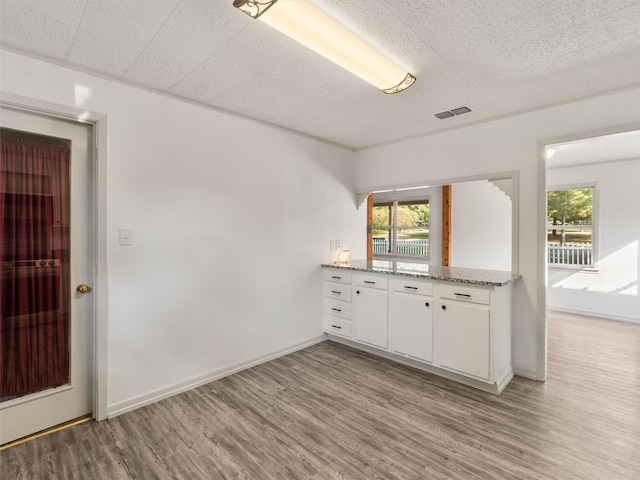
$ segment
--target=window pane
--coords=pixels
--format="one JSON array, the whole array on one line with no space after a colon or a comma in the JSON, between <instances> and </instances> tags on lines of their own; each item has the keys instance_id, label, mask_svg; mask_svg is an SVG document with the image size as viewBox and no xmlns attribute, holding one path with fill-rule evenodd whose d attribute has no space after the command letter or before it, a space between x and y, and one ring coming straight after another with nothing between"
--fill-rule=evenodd
<instances>
[{"instance_id":1,"label":"window pane","mask_svg":"<svg viewBox=\"0 0 640 480\"><path fill-rule=\"evenodd\" d=\"M593 188L575 189L549 191L547 208L548 216L548 233L547 237L548 251L548 264L564 265L593 266Z\"/></svg>"},{"instance_id":2,"label":"window pane","mask_svg":"<svg viewBox=\"0 0 640 480\"><path fill-rule=\"evenodd\" d=\"M374 205L372 210L373 222L372 237L373 245L373 254L387 254L391 253L392 243L391 238L392 232L393 204L384 204L380 205Z\"/></svg>"},{"instance_id":3,"label":"window pane","mask_svg":"<svg viewBox=\"0 0 640 480\"><path fill-rule=\"evenodd\" d=\"M373 253L378 255L389 254L401 256L415 256L429 258L429 205L428 200L419 200L417 201L389 202L374 204L372 211L373 219L372 235L373 239Z\"/></svg>"},{"instance_id":4,"label":"window pane","mask_svg":"<svg viewBox=\"0 0 640 480\"><path fill-rule=\"evenodd\" d=\"M374 229L373 234L372 240L373 244L373 254L386 254L391 253L391 234L392 230L390 228L384 229L380 228L378 229Z\"/></svg>"},{"instance_id":5,"label":"window pane","mask_svg":"<svg viewBox=\"0 0 640 480\"><path fill-rule=\"evenodd\" d=\"M372 210L373 222L374 227L380 226L384 226L388 227L391 226L392 213L393 205L384 205L382 206L374 206Z\"/></svg>"},{"instance_id":6,"label":"window pane","mask_svg":"<svg viewBox=\"0 0 640 480\"><path fill-rule=\"evenodd\" d=\"M592 225L593 201L593 188L584 188L582 189L575 189L552 191L548 191L548 223L554 225Z\"/></svg>"},{"instance_id":7,"label":"window pane","mask_svg":"<svg viewBox=\"0 0 640 480\"><path fill-rule=\"evenodd\" d=\"M407 255L427 257L429 254L428 250L429 240L429 204L425 201L423 202L404 202L398 205L396 254L401 255Z\"/></svg>"}]
</instances>

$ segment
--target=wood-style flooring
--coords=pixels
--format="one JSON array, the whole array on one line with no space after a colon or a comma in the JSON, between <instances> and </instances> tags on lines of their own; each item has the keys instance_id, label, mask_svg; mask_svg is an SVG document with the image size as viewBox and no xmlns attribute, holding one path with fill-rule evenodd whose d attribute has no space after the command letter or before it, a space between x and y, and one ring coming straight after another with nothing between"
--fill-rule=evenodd
<instances>
[{"instance_id":1,"label":"wood-style flooring","mask_svg":"<svg viewBox=\"0 0 640 480\"><path fill-rule=\"evenodd\" d=\"M0 451L0 479L323 479L502 479L590 479L619 480L640 478L640 325L551 313L549 320L549 375L546 383L516 377L500 396L495 396L331 342L325 342L104 422L89 422Z\"/></svg>"}]
</instances>

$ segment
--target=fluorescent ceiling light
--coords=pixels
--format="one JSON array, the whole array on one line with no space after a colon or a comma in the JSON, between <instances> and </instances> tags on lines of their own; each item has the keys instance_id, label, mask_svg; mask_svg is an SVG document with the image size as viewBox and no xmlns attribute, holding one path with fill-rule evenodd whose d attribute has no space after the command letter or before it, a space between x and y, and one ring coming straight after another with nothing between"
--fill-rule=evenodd
<instances>
[{"instance_id":1,"label":"fluorescent ceiling light","mask_svg":"<svg viewBox=\"0 0 640 480\"><path fill-rule=\"evenodd\" d=\"M260 20L375 86L383 92L390 94L405 90L415 82L415 77L390 60L374 48L337 22L307 0L234 0L234 6L250 16Z\"/></svg>"}]
</instances>

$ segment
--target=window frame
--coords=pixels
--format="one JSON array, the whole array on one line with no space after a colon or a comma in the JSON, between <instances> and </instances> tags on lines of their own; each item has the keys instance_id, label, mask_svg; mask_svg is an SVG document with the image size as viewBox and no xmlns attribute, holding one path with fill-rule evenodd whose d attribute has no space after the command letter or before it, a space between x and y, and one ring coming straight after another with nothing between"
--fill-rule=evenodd
<instances>
[{"instance_id":1,"label":"window frame","mask_svg":"<svg viewBox=\"0 0 640 480\"><path fill-rule=\"evenodd\" d=\"M431 248L432 244L431 239L431 195L425 195L418 198L404 198L384 199L377 202L374 194L373 208L383 206L388 206L392 207L390 222L390 226L372 226L372 229L388 229L390 242L389 246L390 252L386 253L379 253L373 252L373 259L397 259L426 262L431 260ZM429 208L429 217L427 227L429 233L427 247L427 255L417 255L401 254L397 252L398 230L397 221L398 206L405 205L414 205L416 204L426 204ZM403 229L417 229L426 227L400 227ZM373 245L373 237L372 239L372 247Z\"/></svg>"},{"instance_id":2,"label":"window frame","mask_svg":"<svg viewBox=\"0 0 640 480\"><path fill-rule=\"evenodd\" d=\"M587 182L575 184L547 186L546 217L545 243L546 259L546 264L548 269L557 270L564 270L590 272L597 272L599 268L599 241L598 234L600 221L598 204L599 190L597 182ZM581 190L584 189L592 189L592 214L591 225L554 225L549 223L548 210L548 193L571 190ZM587 230L591 230L591 264L586 265L580 264L571 264L549 263L549 243L548 239L549 231L554 229L568 231Z\"/></svg>"}]
</instances>

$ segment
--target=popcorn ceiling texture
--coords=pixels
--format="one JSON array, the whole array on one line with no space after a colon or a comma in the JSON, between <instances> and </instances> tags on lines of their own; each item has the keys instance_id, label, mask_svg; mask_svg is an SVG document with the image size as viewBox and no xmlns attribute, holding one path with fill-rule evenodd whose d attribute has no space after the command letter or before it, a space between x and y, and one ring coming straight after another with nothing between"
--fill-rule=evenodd
<instances>
[{"instance_id":1,"label":"popcorn ceiling texture","mask_svg":"<svg viewBox=\"0 0 640 480\"><path fill-rule=\"evenodd\" d=\"M253 20L232 6L232 0L169 0L40 2L1 0L0 41L3 47L199 103L347 147L357 149L629 87L640 84L640 0L596 1L572 0L491 1L487 0L312 0L318 6L416 76L418 81L403 93L388 96L259 21ZM441 121L434 114L467 105L473 112Z\"/></svg>"}]
</instances>

